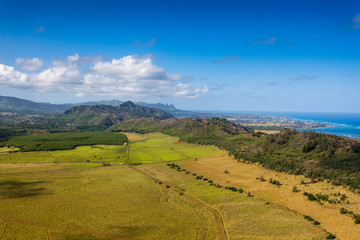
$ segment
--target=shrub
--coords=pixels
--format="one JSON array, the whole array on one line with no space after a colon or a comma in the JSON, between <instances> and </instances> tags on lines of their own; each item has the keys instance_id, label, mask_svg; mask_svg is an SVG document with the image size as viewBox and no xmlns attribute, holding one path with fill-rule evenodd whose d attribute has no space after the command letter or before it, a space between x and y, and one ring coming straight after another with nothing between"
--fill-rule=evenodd
<instances>
[{"instance_id":1,"label":"shrub","mask_svg":"<svg viewBox=\"0 0 360 240\"><path fill-rule=\"evenodd\" d=\"M239 193L243 193L243 189L239 188L238 191Z\"/></svg>"},{"instance_id":2,"label":"shrub","mask_svg":"<svg viewBox=\"0 0 360 240\"><path fill-rule=\"evenodd\" d=\"M328 239L335 239L336 237L336 236L330 233L329 233L327 237L325 238Z\"/></svg>"},{"instance_id":3,"label":"shrub","mask_svg":"<svg viewBox=\"0 0 360 240\"><path fill-rule=\"evenodd\" d=\"M346 209L342 207L340 210L341 215L342 214L346 214L347 212L347 210Z\"/></svg>"},{"instance_id":4,"label":"shrub","mask_svg":"<svg viewBox=\"0 0 360 240\"><path fill-rule=\"evenodd\" d=\"M314 225L320 225L320 222L319 222L315 220L314 223Z\"/></svg>"},{"instance_id":5,"label":"shrub","mask_svg":"<svg viewBox=\"0 0 360 240\"><path fill-rule=\"evenodd\" d=\"M310 201L315 201L316 199L316 197L311 193L307 195L307 196Z\"/></svg>"}]
</instances>

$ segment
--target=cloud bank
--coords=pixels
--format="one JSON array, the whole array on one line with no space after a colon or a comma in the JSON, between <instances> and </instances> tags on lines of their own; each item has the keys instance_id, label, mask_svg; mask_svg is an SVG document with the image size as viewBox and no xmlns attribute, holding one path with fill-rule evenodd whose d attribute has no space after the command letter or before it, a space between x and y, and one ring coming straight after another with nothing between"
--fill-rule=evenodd
<instances>
[{"instance_id":1,"label":"cloud bank","mask_svg":"<svg viewBox=\"0 0 360 240\"><path fill-rule=\"evenodd\" d=\"M56 91L67 92L74 92L77 96L96 95L139 98L146 97L173 97L196 98L208 92L207 86L197 86L186 83L181 74L172 74L153 64L151 56L143 56L131 55L109 61L104 61L101 56L87 57L80 57L77 53L64 59L57 59L52 62L51 66L37 73L25 73L17 70L13 67L0 64L0 86L33 89L42 92L52 92ZM44 63L39 59L34 58L26 60L20 58L15 61L23 69L30 71L34 71L40 68L39 62Z\"/></svg>"}]
</instances>

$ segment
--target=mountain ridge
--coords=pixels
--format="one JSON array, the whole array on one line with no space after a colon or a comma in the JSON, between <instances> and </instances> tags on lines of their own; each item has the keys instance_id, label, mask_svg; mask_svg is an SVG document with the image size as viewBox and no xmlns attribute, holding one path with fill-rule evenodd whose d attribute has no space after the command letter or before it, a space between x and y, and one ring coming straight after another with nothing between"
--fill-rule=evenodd
<instances>
[{"instance_id":1,"label":"mountain ridge","mask_svg":"<svg viewBox=\"0 0 360 240\"><path fill-rule=\"evenodd\" d=\"M45 102L37 102L15 97L7 96L0 96L0 111L7 112L5 111L14 112L47 112L60 113L65 111L75 106L82 105L92 106L99 105L103 105L118 106L126 101L116 100L117 99L110 100L92 101L76 103L54 104L49 103ZM141 106L153 108L157 108L164 111L180 111L172 104L154 103L138 102L134 103Z\"/></svg>"}]
</instances>

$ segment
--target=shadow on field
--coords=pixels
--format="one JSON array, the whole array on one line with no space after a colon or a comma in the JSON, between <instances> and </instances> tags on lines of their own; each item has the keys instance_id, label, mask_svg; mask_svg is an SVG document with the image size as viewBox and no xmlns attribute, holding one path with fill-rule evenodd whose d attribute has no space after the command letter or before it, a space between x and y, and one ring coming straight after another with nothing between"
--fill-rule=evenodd
<instances>
[{"instance_id":1,"label":"shadow on field","mask_svg":"<svg viewBox=\"0 0 360 240\"><path fill-rule=\"evenodd\" d=\"M143 235L148 231L149 231L154 228L151 226L145 226L141 225L143 226L110 226L110 228L116 230L120 235L132 237L132 238L135 237L135 238L141 235Z\"/></svg>"},{"instance_id":2,"label":"shadow on field","mask_svg":"<svg viewBox=\"0 0 360 240\"><path fill-rule=\"evenodd\" d=\"M16 198L29 197L41 195L47 194L45 192L46 188L40 187L38 186L47 182L43 181L39 181L27 182L15 180L11 180L13 181L6 181L0 182L0 196L1 196L9 198Z\"/></svg>"}]
</instances>

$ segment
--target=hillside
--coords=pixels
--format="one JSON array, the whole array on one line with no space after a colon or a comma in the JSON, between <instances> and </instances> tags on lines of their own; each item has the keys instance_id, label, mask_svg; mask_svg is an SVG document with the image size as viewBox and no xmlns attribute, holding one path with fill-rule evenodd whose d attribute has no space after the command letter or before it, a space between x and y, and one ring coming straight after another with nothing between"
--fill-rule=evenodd
<instances>
[{"instance_id":1,"label":"hillside","mask_svg":"<svg viewBox=\"0 0 360 240\"><path fill-rule=\"evenodd\" d=\"M123 101L114 99L112 100L93 101L77 103L59 104L44 103L36 102L19 98L6 96L0 96L0 111L7 112L63 112L72 107L80 105L92 106L99 105L103 105L118 106L125 102ZM143 102L136 102L138 105L151 108L156 108L165 111L179 111L174 105L170 104L155 103L155 104Z\"/></svg>"},{"instance_id":2,"label":"hillside","mask_svg":"<svg viewBox=\"0 0 360 240\"><path fill-rule=\"evenodd\" d=\"M163 121L156 119L143 119L140 121L126 121L114 126L109 130L116 131L133 131L142 133L157 131L171 135L180 137L181 140L193 143L214 145L229 151L231 155L240 161L256 162L267 168L294 174L303 174L308 177L322 180L326 179L335 184L341 184L356 189L360 189L360 142L333 135L321 134L313 132L302 132L286 129L275 135L268 135L254 132L253 130L220 118L212 118L207 120L197 119L171 119Z\"/></svg>"},{"instance_id":3,"label":"hillside","mask_svg":"<svg viewBox=\"0 0 360 240\"><path fill-rule=\"evenodd\" d=\"M164 111L155 108L151 108L140 106L129 101L115 107L107 105L103 105L87 106L81 105L73 107L66 111L65 113L55 117L54 120L58 122L62 122L67 123L73 125L91 125L110 126L119 123L124 120L135 119L145 117L156 117L160 119L166 119L173 118L172 115Z\"/></svg>"},{"instance_id":4,"label":"hillside","mask_svg":"<svg viewBox=\"0 0 360 240\"><path fill-rule=\"evenodd\" d=\"M0 96L0 111L19 112L60 112L64 111L69 108L72 107L72 104L60 104L40 103L31 101L14 97Z\"/></svg>"}]
</instances>

